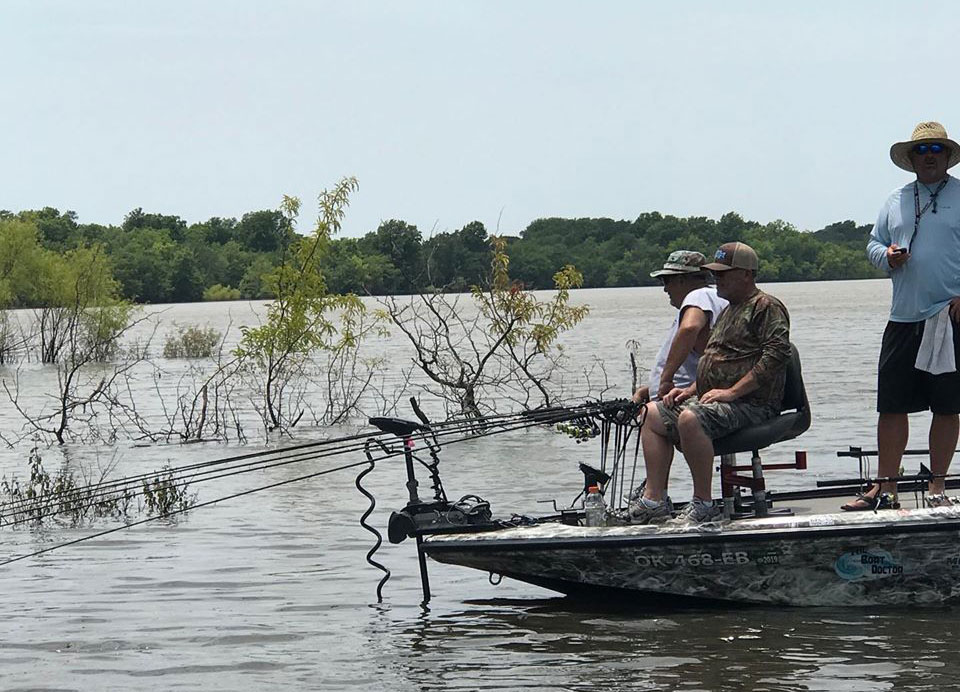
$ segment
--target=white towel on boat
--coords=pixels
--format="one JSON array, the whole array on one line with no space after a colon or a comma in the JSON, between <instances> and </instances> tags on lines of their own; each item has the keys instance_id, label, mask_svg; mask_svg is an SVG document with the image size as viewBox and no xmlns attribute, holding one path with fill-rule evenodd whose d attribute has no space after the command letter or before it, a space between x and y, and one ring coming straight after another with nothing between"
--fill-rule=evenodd
<instances>
[{"instance_id":1,"label":"white towel on boat","mask_svg":"<svg viewBox=\"0 0 960 692\"><path fill-rule=\"evenodd\" d=\"M953 329L950 318L949 305L925 321L924 330L915 365L917 369L936 375L957 371L953 339Z\"/></svg>"}]
</instances>

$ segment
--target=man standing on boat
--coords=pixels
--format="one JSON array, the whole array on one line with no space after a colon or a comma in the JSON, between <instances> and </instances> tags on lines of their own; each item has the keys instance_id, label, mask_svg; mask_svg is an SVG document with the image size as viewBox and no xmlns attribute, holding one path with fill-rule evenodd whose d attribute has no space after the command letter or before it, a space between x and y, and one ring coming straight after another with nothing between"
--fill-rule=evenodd
<instances>
[{"instance_id":1,"label":"man standing on boat","mask_svg":"<svg viewBox=\"0 0 960 692\"><path fill-rule=\"evenodd\" d=\"M882 340L878 371L877 404L878 478L897 476L909 433L908 414L929 409L933 413L929 431L930 464L934 477L929 483L928 507L952 504L944 494L944 482L958 439L958 414L960 410L960 375L957 371L960 348L960 182L946 171L960 161L960 147L937 121L918 123L909 141L894 143L889 154L895 165L916 175L916 179L892 193L882 208L867 245L867 254L874 265L888 272L894 288L889 319ZM841 507L849 511L896 508L896 483L884 483Z\"/></svg>"},{"instance_id":2,"label":"man standing on boat","mask_svg":"<svg viewBox=\"0 0 960 692\"><path fill-rule=\"evenodd\" d=\"M665 487L673 457L674 445L679 443L693 475L694 497L675 521L686 524L696 524L720 519L722 508L712 500L713 441L744 427L759 424L779 414L782 401L787 365L791 356L789 337L789 315L780 300L759 290L755 284L759 260L754 250L744 243L733 242L722 245L715 254L715 262L703 266L715 275L718 295L730 302L716 323L697 367L696 381L684 388L674 388L659 401L648 404L642 439L647 479L642 497L630 503L624 519L631 523L659 523L671 518L671 508L665 497Z\"/></svg>"},{"instance_id":3,"label":"man standing on boat","mask_svg":"<svg viewBox=\"0 0 960 692\"><path fill-rule=\"evenodd\" d=\"M723 309L728 305L728 301L718 296L716 288L708 285L708 271L702 267L708 262L702 253L688 250L678 250L671 253L661 269L653 272L649 275L660 280L671 304L678 312L660 349L650 374L649 386L640 387L634 395L634 401L659 400L675 387L687 387L695 380L697 363L706 345L710 332Z\"/></svg>"}]
</instances>

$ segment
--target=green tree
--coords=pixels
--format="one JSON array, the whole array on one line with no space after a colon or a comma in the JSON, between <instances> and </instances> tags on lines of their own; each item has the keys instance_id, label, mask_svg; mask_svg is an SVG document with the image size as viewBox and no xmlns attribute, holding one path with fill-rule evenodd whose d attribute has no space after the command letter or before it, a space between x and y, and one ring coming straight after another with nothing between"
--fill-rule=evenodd
<instances>
[{"instance_id":1,"label":"green tree","mask_svg":"<svg viewBox=\"0 0 960 692\"><path fill-rule=\"evenodd\" d=\"M257 252L266 253L287 249L296 238L295 232L290 224L290 219L286 217L282 211L274 210L265 210L244 214L234 230L234 237L244 248Z\"/></svg>"},{"instance_id":2,"label":"green tree","mask_svg":"<svg viewBox=\"0 0 960 692\"><path fill-rule=\"evenodd\" d=\"M454 291L464 291L473 285L481 282L486 274L491 256L486 229L482 223L475 221L452 233L439 233L423 244L428 283L432 286Z\"/></svg>"},{"instance_id":3,"label":"green tree","mask_svg":"<svg viewBox=\"0 0 960 692\"><path fill-rule=\"evenodd\" d=\"M275 297L268 309L266 322L258 327L241 327L242 337L235 354L251 364L260 392L259 410L268 430L288 430L298 423L304 412L301 389L296 385L303 378L306 361L312 352L356 348L357 336L351 329L355 317L365 310L357 296L329 294L320 266L332 236L339 231L351 193L357 189L357 181L353 177L344 179L332 190L322 192L319 197L320 212L315 231L297 243L295 249L264 277L269 290ZM285 196L280 209L286 224L290 229L295 226L301 206L299 199ZM333 310L340 310L345 317L339 330L330 317Z\"/></svg>"}]
</instances>

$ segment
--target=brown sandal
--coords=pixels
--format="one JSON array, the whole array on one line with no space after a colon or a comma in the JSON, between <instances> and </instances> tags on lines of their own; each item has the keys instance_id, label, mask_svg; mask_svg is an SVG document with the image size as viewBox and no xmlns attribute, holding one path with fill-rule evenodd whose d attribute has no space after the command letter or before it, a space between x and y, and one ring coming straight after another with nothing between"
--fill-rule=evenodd
<instances>
[{"instance_id":1,"label":"brown sandal","mask_svg":"<svg viewBox=\"0 0 960 692\"><path fill-rule=\"evenodd\" d=\"M841 506L842 511L875 511L882 510L899 509L900 505L895 495L888 493L879 493L876 497L871 497L865 494L861 494L854 500Z\"/></svg>"}]
</instances>

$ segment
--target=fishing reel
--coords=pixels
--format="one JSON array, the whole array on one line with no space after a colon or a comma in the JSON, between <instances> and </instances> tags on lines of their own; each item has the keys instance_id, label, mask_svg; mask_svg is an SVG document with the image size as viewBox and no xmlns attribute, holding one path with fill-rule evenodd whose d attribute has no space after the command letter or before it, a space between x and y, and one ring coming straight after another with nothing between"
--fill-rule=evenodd
<instances>
[{"instance_id":1,"label":"fishing reel","mask_svg":"<svg viewBox=\"0 0 960 692\"><path fill-rule=\"evenodd\" d=\"M600 428L592 418L585 416L566 422L556 424L556 430L569 436L575 440L577 444L588 441L601 433Z\"/></svg>"},{"instance_id":2,"label":"fishing reel","mask_svg":"<svg viewBox=\"0 0 960 692\"><path fill-rule=\"evenodd\" d=\"M617 402L618 405L607 410L602 413L604 419L616 425L636 425L638 422L638 417L645 408L645 404L629 400L621 400Z\"/></svg>"}]
</instances>

